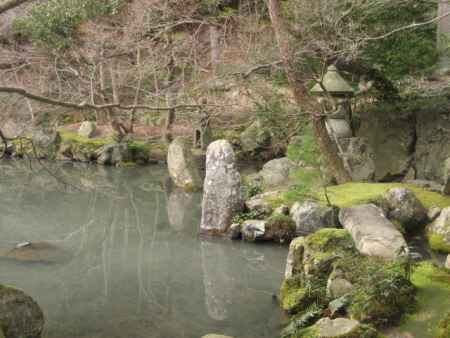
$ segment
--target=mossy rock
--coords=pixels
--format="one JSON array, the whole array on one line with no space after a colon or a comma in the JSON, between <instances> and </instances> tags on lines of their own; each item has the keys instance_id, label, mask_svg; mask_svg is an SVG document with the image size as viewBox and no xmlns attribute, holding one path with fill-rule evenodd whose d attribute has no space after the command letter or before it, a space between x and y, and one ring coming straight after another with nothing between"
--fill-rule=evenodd
<instances>
[{"instance_id":1,"label":"mossy rock","mask_svg":"<svg viewBox=\"0 0 450 338\"><path fill-rule=\"evenodd\" d=\"M361 324L356 321L343 318L339 318L332 320L328 318L323 318L314 325L297 331L297 332L288 338L382 338L383 336L372 327L368 325Z\"/></svg>"},{"instance_id":2,"label":"mossy rock","mask_svg":"<svg viewBox=\"0 0 450 338\"><path fill-rule=\"evenodd\" d=\"M38 304L29 296L22 291L17 289L1 285L0 286L0 327L5 338L20 338L24 337L31 338L40 338L44 325L44 315Z\"/></svg>"},{"instance_id":3,"label":"mossy rock","mask_svg":"<svg viewBox=\"0 0 450 338\"><path fill-rule=\"evenodd\" d=\"M442 210L441 213L435 221L427 227L427 235L430 246L433 250L440 251L446 253L450 253L450 207L449 207Z\"/></svg>"},{"instance_id":4,"label":"mossy rock","mask_svg":"<svg viewBox=\"0 0 450 338\"><path fill-rule=\"evenodd\" d=\"M266 236L270 237L275 241L281 243L288 243L295 237L296 231L296 226L294 221L288 216L281 214L275 214L268 218L265 226L266 232Z\"/></svg>"},{"instance_id":5,"label":"mossy rock","mask_svg":"<svg viewBox=\"0 0 450 338\"><path fill-rule=\"evenodd\" d=\"M288 279L283 281L280 291L280 295L279 296L280 300L280 304L283 309L289 313L295 313L307 306L309 302L307 291L302 285L302 281L299 279Z\"/></svg>"},{"instance_id":6,"label":"mossy rock","mask_svg":"<svg viewBox=\"0 0 450 338\"><path fill-rule=\"evenodd\" d=\"M438 327L437 332L436 338L450 338L450 312L448 313L447 313L439 323Z\"/></svg>"}]
</instances>

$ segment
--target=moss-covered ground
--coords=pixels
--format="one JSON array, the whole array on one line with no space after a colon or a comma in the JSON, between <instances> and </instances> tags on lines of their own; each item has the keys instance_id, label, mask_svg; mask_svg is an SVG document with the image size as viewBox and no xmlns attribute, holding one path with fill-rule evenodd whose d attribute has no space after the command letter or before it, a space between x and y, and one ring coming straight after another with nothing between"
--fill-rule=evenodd
<instances>
[{"instance_id":1,"label":"moss-covered ground","mask_svg":"<svg viewBox=\"0 0 450 338\"><path fill-rule=\"evenodd\" d=\"M417 288L417 306L416 311L412 314L406 315L399 328L402 331L413 333L414 337L426 338L443 337L438 335L438 324L450 310L450 274L436 267L430 262L421 262L414 270L411 277L412 282Z\"/></svg>"},{"instance_id":2,"label":"moss-covered ground","mask_svg":"<svg viewBox=\"0 0 450 338\"><path fill-rule=\"evenodd\" d=\"M411 189L426 208L435 207L445 208L450 206L450 196L445 196L438 193L429 191L417 186L399 183L363 183L353 182L341 185L327 187L327 195L331 203L339 207L350 207L356 205L368 203L377 201L385 191L395 187L405 187ZM287 191L282 193L275 199L269 201L275 206L282 204L286 204L290 205L297 201L310 197L314 198L325 203L326 199L324 189L318 189L308 196L300 195L296 195L293 190Z\"/></svg>"}]
</instances>

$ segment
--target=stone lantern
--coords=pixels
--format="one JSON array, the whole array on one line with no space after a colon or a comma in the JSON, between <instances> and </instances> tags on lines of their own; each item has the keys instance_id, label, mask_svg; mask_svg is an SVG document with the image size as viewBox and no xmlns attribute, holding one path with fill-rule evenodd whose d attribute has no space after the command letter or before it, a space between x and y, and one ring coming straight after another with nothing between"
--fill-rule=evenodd
<instances>
[{"instance_id":1,"label":"stone lantern","mask_svg":"<svg viewBox=\"0 0 450 338\"><path fill-rule=\"evenodd\" d=\"M348 83L339 73L335 65L330 65L322 79L322 83L317 83L311 90L312 94L320 97L319 102L326 106L326 103L331 101L333 106L333 111L327 111L326 107L324 110L327 115L327 119L326 122L328 131L331 137L339 139L352 137L350 104L349 99L354 96L355 92L353 88Z\"/></svg>"}]
</instances>

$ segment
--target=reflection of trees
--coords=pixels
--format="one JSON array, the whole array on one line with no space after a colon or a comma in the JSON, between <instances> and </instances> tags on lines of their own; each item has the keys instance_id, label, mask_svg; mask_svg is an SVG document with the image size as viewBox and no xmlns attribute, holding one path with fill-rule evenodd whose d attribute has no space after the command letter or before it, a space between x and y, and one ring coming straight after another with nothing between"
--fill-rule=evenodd
<instances>
[{"instance_id":1,"label":"reflection of trees","mask_svg":"<svg viewBox=\"0 0 450 338\"><path fill-rule=\"evenodd\" d=\"M192 196L192 202L169 208L167 204L174 191L167 195L163 180L166 172L156 169L110 170L106 168L87 167L80 170L71 166L63 166L64 174L75 182L85 179L91 182L92 188L84 191L66 191L58 184L51 189L41 191L39 179L28 177L30 170L17 171L13 165L10 172L0 177L1 198L9 201L0 210L2 219L0 230L8 235L8 240L22 240L24 235L29 240L52 240L73 252L75 257L65 265L26 265L0 264L0 276L7 276L2 282L18 286L31 294L43 307L47 317L47 337L143 337L147 338L198 337L210 332L225 332L226 328L239 326L260 312L258 302L268 294L266 285L252 286L255 281L266 281L265 258L259 253L247 252L229 243L201 242L197 240L199 196ZM183 212L183 230L170 226L168 211L187 207ZM241 327L241 332L253 332L254 328ZM238 335L247 338L252 338L250 334ZM269 263L279 264L281 259ZM0 171L8 172L0 165ZM28 184L21 184L25 178Z\"/></svg>"}]
</instances>

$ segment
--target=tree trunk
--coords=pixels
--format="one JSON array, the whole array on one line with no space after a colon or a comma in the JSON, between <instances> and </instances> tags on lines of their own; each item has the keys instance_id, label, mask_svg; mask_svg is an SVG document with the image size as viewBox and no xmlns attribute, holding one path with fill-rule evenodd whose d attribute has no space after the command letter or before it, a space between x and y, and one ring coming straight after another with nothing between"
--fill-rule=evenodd
<instances>
[{"instance_id":1,"label":"tree trunk","mask_svg":"<svg viewBox=\"0 0 450 338\"><path fill-rule=\"evenodd\" d=\"M173 138L172 133L172 126L175 120L176 116L175 113L176 115L175 109L171 109L167 111L167 112L164 123L163 136L162 134L164 143L168 143L172 142ZM168 107L169 106L173 106L175 101L174 96L174 94L169 92L166 98Z\"/></svg>"},{"instance_id":2,"label":"tree trunk","mask_svg":"<svg viewBox=\"0 0 450 338\"><path fill-rule=\"evenodd\" d=\"M29 0L10 0L0 4L0 14L1 14L9 10L19 6L24 3L27 2L31 1Z\"/></svg>"},{"instance_id":3,"label":"tree trunk","mask_svg":"<svg viewBox=\"0 0 450 338\"><path fill-rule=\"evenodd\" d=\"M305 106L310 105L310 99L307 94L306 86L296 73L295 66L294 54L291 49L289 42L289 36L280 15L279 0L268 0L268 7L272 25L279 48L282 61L289 84L293 91L296 102L299 106ZM341 184L352 180L344 165L342 160L339 156L335 147L326 129L325 120L324 116L312 116L314 134L319 144L320 149L337 180ZM317 106L313 109L317 110Z\"/></svg>"}]
</instances>

